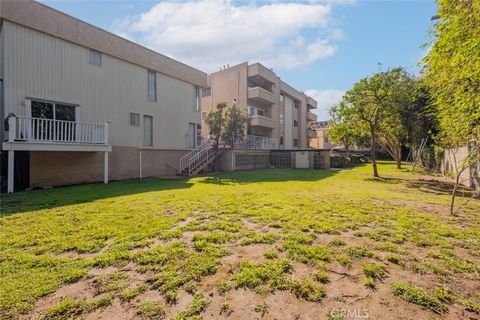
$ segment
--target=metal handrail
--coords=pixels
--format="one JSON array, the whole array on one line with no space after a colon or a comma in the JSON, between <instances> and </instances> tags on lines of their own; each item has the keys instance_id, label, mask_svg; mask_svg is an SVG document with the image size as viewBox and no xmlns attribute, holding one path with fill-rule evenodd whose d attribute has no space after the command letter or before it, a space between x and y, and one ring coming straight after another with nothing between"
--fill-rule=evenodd
<instances>
[{"instance_id":1,"label":"metal handrail","mask_svg":"<svg viewBox=\"0 0 480 320\"><path fill-rule=\"evenodd\" d=\"M213 143L210 139L204 143L192 150L184 156L179 160L179 174L187 170L188 175L201 163L205 161L211 157L215 151L214 152Z\"/></svg>"}]
</instances>

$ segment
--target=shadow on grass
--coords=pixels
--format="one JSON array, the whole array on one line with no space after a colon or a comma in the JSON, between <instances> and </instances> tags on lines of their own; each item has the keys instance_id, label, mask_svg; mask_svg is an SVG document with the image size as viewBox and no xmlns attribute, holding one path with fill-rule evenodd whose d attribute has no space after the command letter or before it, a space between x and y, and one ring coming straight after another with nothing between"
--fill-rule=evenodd
<instances>
[{"instance_id":1,"label":"shadow on grass","mask_svg":"<svg viewBox=\"0 0 480 320\"><path fill-rule=\"evenodd\" d=\"M56 188L14 193L1 196L0 211L0 217L23 212L39 210L89 202L97 200L127 195L156 191L188 188L193 184L184 179L178 180L148 179L131 179L133 180L113 181L106 185L102 183L98 183L70 186L65 186Z\"/></svg>"},{"instance_id":2,"label":"shadow on grass","mask_svg":"<svg viewBox=\"0 0 480 320\"><path fill-rule=\"evenodd\" d=\"M427 193L439 195L450 195L452 192L454 186L454 182L448 182L436 180L419 179L419 180L407 182L406 186L410 188L414 188L420 191ZM457 189L458 193L457 197L458 196L462 196L467 197L472 195L473 191L465 187L461 186Z\"/></svg>"},{"instance_id":3,"label":"shadow on grass","mask_svg":"<svg viewBox=\"0 0 480 320\"><path fill-rule=\"evenodd\" d=\"M300 169L288 169L277 168L273 169L265 169L246 171L238 171L226 173L216 176L208 176L198 182L203 183L221 185L226 185L245 184L263 182L276 182L299 181L318 181L333 176L339 172L339 170L322 170Z\"/></svg>"},{"instance_id":4,"label":"shadow on grass","mask_svg":"<svg viewBox=\"0 0 480 320\"><path fill-rule=\"evenodd\" d=\"M403 180L398 178L386 177L370 177L372 178L367 178L363 180L366 181L370 181L382 183L389 184L399 184L405 181Z\"/></svg>"}]
</instances>

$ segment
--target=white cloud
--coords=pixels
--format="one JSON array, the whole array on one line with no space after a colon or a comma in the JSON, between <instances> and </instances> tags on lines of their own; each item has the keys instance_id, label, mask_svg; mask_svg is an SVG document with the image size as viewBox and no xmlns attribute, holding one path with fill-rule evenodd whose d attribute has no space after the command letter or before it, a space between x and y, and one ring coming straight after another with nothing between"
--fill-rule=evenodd
<instances>
[{"instance_id":1,"label":"white cloud","mask_svg":"<svg viewBox=\"0 0 480 320\"><path fill-rule=\"evenodd\" d=\"M333 55L336 50L335 41L341 38L342 32L332 22L331 9L335 2L323 2L297 3L275 2L264 4L236 2L228 0L193 0L182 2L172 0L157 4L148 11L134 17L126 17L115 22L113 26L114 32L135 39L147 47L209 72L215 71L222 65L231 65L245 61L265 63L268 67L290 69L309 64L320 59L325 59Z\"/></svg>"},{"instance_id":2,"label":"white cloud","mask_svg":"<svg viewBox=\"0 0 480 320\"><path fill-rule=\"evenodd\" d=\"M346 91L334 89L322 90L317 90L311 89L304 92L309 96L313 97L317 102L317 109L313 111L317 114L317 116L319 121L328 120L329 116L329 109L335 104L341 102L342 98Z\"/></svg>"}]
</instances>

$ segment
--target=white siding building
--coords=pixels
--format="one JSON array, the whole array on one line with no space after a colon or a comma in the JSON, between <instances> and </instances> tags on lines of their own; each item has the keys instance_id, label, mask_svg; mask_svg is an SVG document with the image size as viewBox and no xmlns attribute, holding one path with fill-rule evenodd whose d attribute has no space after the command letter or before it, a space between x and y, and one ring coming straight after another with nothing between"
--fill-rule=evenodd
<instances>
[{"instance_id":1,"label":"white siding building","mask_svg":"<svg viewBox=\"0 0 480 320\"><path fill-rule=\"evenodd\" d=\"M58 185L166 175L174 175L179 158L197 145L200 120L200 101L201 89L207 86L207 77L205 73L33 1L0 1L0 113L6 121L1 121L3 180L8 180L8 191L41 185Z\"/></svg>"}]
</instances>

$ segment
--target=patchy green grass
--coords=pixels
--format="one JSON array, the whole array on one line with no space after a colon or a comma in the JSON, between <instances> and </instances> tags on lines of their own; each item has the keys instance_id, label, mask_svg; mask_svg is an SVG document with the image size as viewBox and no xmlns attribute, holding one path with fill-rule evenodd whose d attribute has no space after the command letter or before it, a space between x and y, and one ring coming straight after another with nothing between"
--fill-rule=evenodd
<instances>
[{"instance_id":1,"label":"patchy green grass","mask_svg":"<svg viewBox=\"0 0 480 320\"><path fill-rule=\"evenodd\" d=\"M407 282L397 281L392 284L392 289L394 294L409 302L428 308L437 313L441 314L446 313L448 309L443 303L433 296L430 295L420 288Z\"/></svg>"},{"instance_id":2,"label":"patchy green grass","mask_svg":"<svg viewBox=\"0 0 480 320\"><path fill-rule=\"evenodd\" d=\"M151 301L144 301L138 306L137 311L137 315L146 320L161 320L165 318L165 311L162 305L158 303Z\"/></svg>"},{"instance_id":3,"label":"patchy green grass","mask_svg":"<svg viewBox=\"0 0 480 320\"><path fill-rule=\"evenodd\" d=\"M39 315L46 319L81 318L99 308L106 308L117 298L123 307L136 309L139 317L176 317L180 319L200 317L208 308L214 315L242 314L253 319L273 311L274 306L259 304L257 310L238 310L234 299L245 290L265 297L278 291L304 303L322 303L326 311L338 306L338 293L330 294L338 281L349 281L342 298L360 294L373 306L379 301L378 292L369 290L396 283L391 289L400 308L394 311L405 318L413 318L416 312L443 313L448 309L455 318L467 312L473 317L478 313L480 298L474 291L480 284L480 202L472 199L459 216L448 216L449 185L417 171L396 170L391 162L381 162L379 168L382 178L372 179L369 165L342 171L324 171L277 169L230 173L217 176L168 181L153 179L113 182L108 185L94 184L18 193L2 196L0 219L0 319L14 319L21 315ZM50 305L43 300L55 295L58 289L84 283L93 299L84 299L73 294ZM181 311L169 312L183 297L189 294L189 304ZM162 300L140 305L149 291L159 294ZM39 311L36 305L39 300L49 305ZM371 317L381 318L386 315L370 310ZM367 277L364 284L358 277L363 274Z\"/></svg>"}]
</instances>

